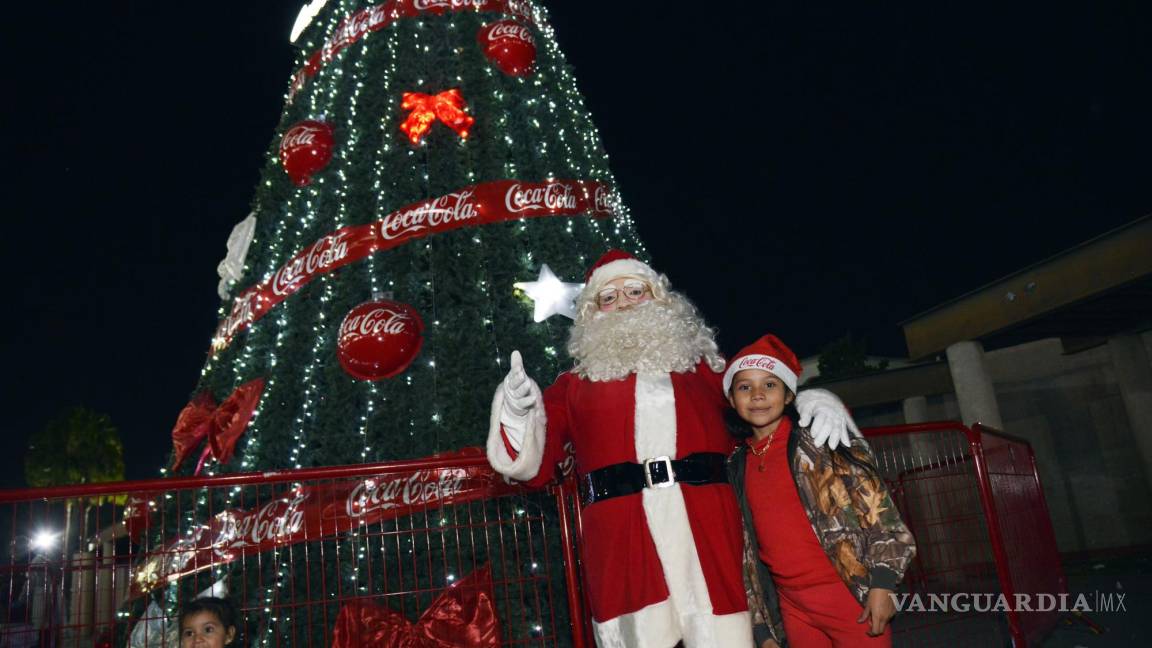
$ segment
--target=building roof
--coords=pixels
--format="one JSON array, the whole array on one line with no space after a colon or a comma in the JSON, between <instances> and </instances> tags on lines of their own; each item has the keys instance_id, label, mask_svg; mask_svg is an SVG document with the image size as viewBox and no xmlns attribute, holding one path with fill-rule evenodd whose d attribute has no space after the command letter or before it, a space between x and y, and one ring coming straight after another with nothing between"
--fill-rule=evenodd
<instances>
[{"instance_id":1,"label":"building roof","mask_svg":"<svg viewBox=\"0 0 1152 648\"><path fill-rule=\"evenodd\" d=\"M1119 333L1143 330L1152 327L1152 218L1146 216L901 322L911 359L921 359L943 351L952 344L966 340L980 340L990 349L1047 337L1061 337L1069 347L1088 346Z\"/></svg>"}]
</instances>

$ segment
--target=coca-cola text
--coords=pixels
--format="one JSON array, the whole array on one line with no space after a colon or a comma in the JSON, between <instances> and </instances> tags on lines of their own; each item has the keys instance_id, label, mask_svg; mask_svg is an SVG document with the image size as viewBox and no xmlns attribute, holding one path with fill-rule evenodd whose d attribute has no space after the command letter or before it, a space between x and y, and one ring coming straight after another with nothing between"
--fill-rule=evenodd
<instances>
[{"instance_id":1,"label":"coca-cola text","mask_svg":"<svg viewBox=\"0 0 1152 648\"><path fill-rule=\"evenodd\" d=\"M366 336L391 335L398 335L404 332L408 323L412 322L412 317L405 313L393 311L386 308L377 308L367 313L346 318L341 327L340 334L341 340L347 342Z\"/></svg>"},{"instance_id":2,"label":"coca-cola text","mask_svg":"<svg viewBox=\"0 0 1152 648\"><path fill-rule=\"evenodd\" d=\"M396 240L429 229L433 230L450 224L473 219L479 215L476 206L471 200L475 189L469 189L461 192L446 195L433 200L420 203L416 206L388 214L380 222L379 235L385 240Z\"/></svg>"},{"instance_id":3,"label":"coca-cola text","mask_svg":"<svg viewBox=\"0 0 1152 648\"><path fill-rule=\"evenodd\" d=\"M509 187L505 195L505 208L512 213L544 209L550 211L575 210L577 206L577 198L570 185L560 182L546 184L542 186L523 187L518 183Z\"/></svg>"}]
</instances>

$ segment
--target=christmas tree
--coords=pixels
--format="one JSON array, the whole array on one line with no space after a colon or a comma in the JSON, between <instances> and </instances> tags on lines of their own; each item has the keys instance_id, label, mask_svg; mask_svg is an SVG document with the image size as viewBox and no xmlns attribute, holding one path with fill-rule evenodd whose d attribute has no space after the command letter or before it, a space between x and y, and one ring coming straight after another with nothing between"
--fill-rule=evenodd
<instances>
[{"instance_id":1,"label":"christmas tree","mask_svg":"<svg viewBox=\"0 0 1152 648\"><path fill-rule=\"evenodd\" d=\"M586 268L607 248L621 247L644 254L628 216L616 199L606 154L540 6L516 0L405 0L382 3L344 0L325 3L299 36L299 62L252 206L252 240L220 313L222 321L196 391L222 398L255 378L265 381L259 404L229 463L209 466L216 473L344 464L416 457L483 443L492 390L505 374L510 351L521 349L533 376L555 376L566 367L565 342L569 321L559 317L534 322L534 304L514 283L536 280L545 263L563 281L580 281ZM353 308L377 296L402 304L423 323L422 344L416 358L392 357L380 372L396 374L381 380L359 380L338 362L341 323Z\"/></svg>"},{"instance_id":2,"label":"christmas tree","mask_svg":"<svg viewBox=\"0 0 1152 648\"><path fill-rule=\"evenodd\" d=\"M220 322L192 401L177 426L174 475L267 471L418 458L484 444L493 391L507 372L509 353L519 348L531 376L555 376L570 366L565 349L569 320L548 315L565 310L572 286L604 251L617 246L645 256L630 219L620 202L599 138L541 6L521 0L336 0L309 4L297 26L298 64L252 205L252 214L233 231L222 270ZM384 596L397 560L431 566L406 588L421 591L411 602L389 603L412 618L431 603L438 590L466 573L485 571L479 560L425 560L427 552L453 553L451 534L423 544L415 531L446 523L425 512L416 519L381 522L367 539L355 528L346 535L355 555L335 565L293 557L291 548L199 573L152 595L166 609L220 578L241 582L250 641L324 642L337 614L335 591ZM541 637L541 617L564 618L560 591L529 588L539 569L557 571L555 533L531 535L532 560L489 562L496 583L516 581L525 603L496 596L505 639ZM157 546L194 533L220 512L251 506L230 492L212 491L177 505L170 501L150 540ZM551 525L542 507L522 500L507 513L495 509L507 503L475 503L464 515L496 519L526 517ZM214 444L194 432L222 399L230 421ZM326 583L330 591L306 594L333 603L321 612L302 601L294 583ZM286 499L282 488L256 494L255 501ZM364 585L364 571L384 574L372 587Z\"/></svg>"}]
</instances>

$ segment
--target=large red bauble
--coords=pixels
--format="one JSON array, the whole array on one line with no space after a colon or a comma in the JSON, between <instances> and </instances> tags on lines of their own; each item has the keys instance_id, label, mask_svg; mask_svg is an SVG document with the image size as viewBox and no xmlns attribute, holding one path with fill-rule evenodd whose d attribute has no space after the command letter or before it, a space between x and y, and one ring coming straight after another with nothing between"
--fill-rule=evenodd
<instances>
[{"instance_id":1,"label":"large red bauble","mask_svg":"<svg viewBox=\"0 0 1152 648\"><path fill-rule=\"evenodd\" d=\"M279 149L279 154L282 165L296 186L305 186L311 183L311 176L325 167L331 159L334 146L333 132L331 126L323 122L314 120L305 120L294 125L283 136Z\"/></svg>"},{"instance_id":2,"label":"large red bauble","mask_svg":"<svg viewBox=\"0 0 1152 648\"><path fill-rule=\"evenodd\" d=\"M417 311L409 305L389 300L364 302L351 310L341 324L338 342L338 359L345 371L356 378L364 380L376 380L392 377L404 371L417 356L421 347L424 325Z\"/></svg>"},{"instance_id":3,"label":"large red bauble","mask_svg":"<svg viewBox=\"0 0 1152 648\"><path fill-rule=\"evenodd\" d=\"M507 19L488 24L479 30L477 37L485 56L502 71L511 76L527 76L533 72L537 52L534 38L530 28L516 21Z\"/></svg>"}]
</instances>

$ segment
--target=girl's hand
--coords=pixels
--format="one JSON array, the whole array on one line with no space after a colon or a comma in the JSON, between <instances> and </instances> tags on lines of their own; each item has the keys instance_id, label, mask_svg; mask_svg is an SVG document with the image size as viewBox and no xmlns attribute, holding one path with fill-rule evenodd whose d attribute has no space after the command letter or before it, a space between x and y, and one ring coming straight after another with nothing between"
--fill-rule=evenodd
<instances>
[{"instance_id":1,"label":"girl's hand","mask_svg":"<svg viewBox=\"0 0 1152 648\"><path fill-rule=\"evenodd\" d=\"M871 588L868 593L863 612L856 621L860 624L870 620L870 626L867 632L868 636L878 636L883 633L888 623L896 613L896 608L891 595L893 590L881 588Z\"/></svg>"},{"instance_id":2,"label":"girl's hand","mask_svg":"<svg viewBox=\"0 0 1152 648\"><path fill-rule=\"evenodd\" d=\"M769 638L762 643L760 648L779 648L778 643L773 639Z\"/></svg>"}]
</instances>

